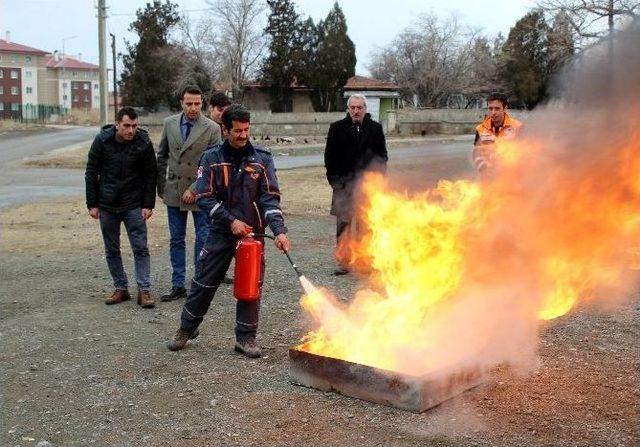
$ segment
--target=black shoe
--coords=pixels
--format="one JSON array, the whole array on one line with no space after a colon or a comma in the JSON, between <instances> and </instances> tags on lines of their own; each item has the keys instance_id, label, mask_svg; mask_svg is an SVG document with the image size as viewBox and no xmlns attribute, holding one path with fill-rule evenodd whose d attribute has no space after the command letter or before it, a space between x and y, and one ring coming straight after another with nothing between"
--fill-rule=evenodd
<instances>
[{"instance_id":1,"label":"black shoe","mask_svg":"<svg viewBox=\"0 0 640 447\"><path fill-rule=\"evenodd\" d=\"M225 275L225 276L222 282L225 284L233 284L235 279L229 276Z\"/></svg>"},{"instance_id":2,"label":"black shoe","mask_svg":"<svg viewBox=\"0 0 640 447\"><path fill-rule=\"evenodd\" d=\"M167 348L172 351L176 351L184 349L188 341L197 338L199 334L199 330L197 328L192 331L184 331L180 328L175 334L173 339L167 342Z\"/></svg>"},{"instance_id":3,"label":"black shoe","mask_svg":"<svg viewBox=\"0 0 640 447\"><path fill-rule=\"evenodd\" d=\"M333 271L333 275L340 276L348 274L350 271L347 269L341 266L339 266Z\"/></svg>"},{"instance_id":4,"label":"black shoe","mask_svg":"<svg viewBox=\"0 0 640 447\"><path fill-rule=\"evenodd\" d=\"M260 358L262 355L260 348L257 345L254 338L248 338L247 340L239 341L241 340L236 341L234 349L237 352L241 353L246 356L250 358Z\"/></svg>"},{"instance_id":5,"label":"black shoe","mask_svg":"<svg viewBox=\"0 0 640 447\"><path fill-rule=\"evenodd\" d=\"M185 287L172 287L172 289L170 293L163 295L160 297L160 301L164 302L176 300L180 298L186 297L187 293L187 291Z\"/></svg>"}]
</instances>

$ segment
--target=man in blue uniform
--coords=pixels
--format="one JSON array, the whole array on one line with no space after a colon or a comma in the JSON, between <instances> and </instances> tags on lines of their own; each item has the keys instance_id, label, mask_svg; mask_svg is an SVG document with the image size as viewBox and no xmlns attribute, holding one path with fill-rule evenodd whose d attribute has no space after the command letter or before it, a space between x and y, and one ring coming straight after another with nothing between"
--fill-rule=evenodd
<instances>
[{"instance_id":1,"label":"man in blue uniform","mask_svg":"<svg viewBox=\"0 0 640 447\"><path fill-rule=\"evenodd\" d=\"M196 203L209 219L209 235L198 260L190 292L182 311L180 328L166 346L173 351L183 349L188 341L198 336L198 327L207 311L216 291L223 279L233 257L238 240L250 233L263 233L266 223L275 235L275 244L278 249L288 251L290 246L280 204L280 193L271 154L266 150L253 146L249 140L250 114L243 106L235 104L228 107L222 115L222 122L228 134L228 138L224 143L216 145L206 151L200 161L196 181ZM236 338L235 350L253 358L262 356L255 340L258 325L260 297L254 301L237 301L235 334Z\"/></svg>"}]
</instances>

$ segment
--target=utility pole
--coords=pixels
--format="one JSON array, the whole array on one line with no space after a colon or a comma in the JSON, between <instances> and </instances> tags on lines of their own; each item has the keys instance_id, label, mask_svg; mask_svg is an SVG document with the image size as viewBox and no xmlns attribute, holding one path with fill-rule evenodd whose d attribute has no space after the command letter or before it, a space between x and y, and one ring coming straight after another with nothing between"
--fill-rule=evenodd
<instances>
[{"instance_id":1,"label":"utility pole","mask_svg":"<svg viewBox=\"0 0 640 447\"><path fill-rule=\"evenodd\" d=\"M99 69L100 91L100 120L101 126L107 123L108 91L108 85L106 55L106 38L105 34L106 26L106 0L98 0L98 16L99 50Z\"/></svg>"},{"instance_id":2,"label":"utility pole","mask_svg":"<svg viewBox=\"0 0 640 447\"><path fill-rule=\"evenodd\" d=\"M117 80L116 63L116 48L115 35L112 33L110 33L111 39L112 58L113 68L112 73L113 71L113 89L114 111L114 116L118 110Z\"/></svg>"}]
</instances>

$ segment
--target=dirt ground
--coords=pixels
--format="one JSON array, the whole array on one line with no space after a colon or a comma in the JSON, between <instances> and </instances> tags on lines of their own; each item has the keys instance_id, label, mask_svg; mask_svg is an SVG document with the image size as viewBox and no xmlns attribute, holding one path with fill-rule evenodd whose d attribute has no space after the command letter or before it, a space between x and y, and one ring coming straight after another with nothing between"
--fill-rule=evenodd
<instances>
[{"instance_id":1,"label":"dirt ground","mask_svg":"<svg viewBox=\"0 0 640 447\"><path fill-rule=\"evenodd\" d=\"M293 385L288 378L288 349L306 332L299 304L301 289L285 258L269 246L258 342L266 356L252 361L232 352L235 303L228 286L222 285L202 326L201 336L182 352L169 352L163 343L176 331L182 301L160 304L152 310L139 309L134 301L107 307L102 302L111 289L96 222L89 220L81 198L29 205L1 212L0 366L1 370L0 446L33 446L44 440L56 446L303 446L639 446L639 303L637 290L625 305L608 314L591 312L586 307L541 327L538 371L525 377L505 368L498 369L487 383L420 415L331 393L326 393ZM293 244L292 254L311 280L347 298L358 282L356 278L331 276L334 223L328 212L330 195L320 168L280 172L287 222ZM153 292L157 297L169 287L170 274L165 213L160 205L150 223ZM416 178L428 185L439 178L467 175L464 163L443 162L426 168L409 164L391 165L391 176ZM132 258L126 241L122 247L126 270L132 273Z\"/></svg>"}]
</instances>

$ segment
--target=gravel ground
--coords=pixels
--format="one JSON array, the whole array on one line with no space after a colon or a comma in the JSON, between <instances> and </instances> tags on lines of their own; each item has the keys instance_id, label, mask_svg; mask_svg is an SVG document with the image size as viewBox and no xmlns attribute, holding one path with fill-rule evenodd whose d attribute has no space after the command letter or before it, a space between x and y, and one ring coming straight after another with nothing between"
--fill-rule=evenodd
<instances>
[{"instance_id":1,"label":"gravel ground","mask_svg":"<svg viewBox=\"0 0 640 447\"><path fill-rule=\"evenodd\" d=\"M54 249L38 249L37 244L20 252L5 244L0 262L0 307L1 373L0 446L34 446L45 441L57 446L215 446L219 445L336 446L354 445L373 446L639 446L639 302L637 289L626 304L606 314L590 312L587 307L540 327L539 369L524 377L507 368L497 368L487 383L420 415L294 385L289 381L287 352L306 331L298 302L302 290L286 259L271 246L267 251L267 269L258 341L266 357L252 361L233 352L234 301L229 286L222 286L202 327L201 336L182 352L169 352L163 344L176 330L181 302L161 303L154 309L142 310L132 301L107 308L102 300L110 291L101 245L76 239L83 234L72 223L84 219L69 218L68 247L56 240ZM348 298L358 283L356 277L332 277L333 219L320 212L316 215L292 214L287 220L294 246L293 255L312 281L332 289L340 296ZM164 292L170 276L167 253L162 242L152 246L154 295ZM47 247L53 230L33 222L31 234ZM128 248L123 248L127 271L132 273L132 260ZM447 167L433 168L437 176L447 172Z\"/></svg>"}]
</instances>

